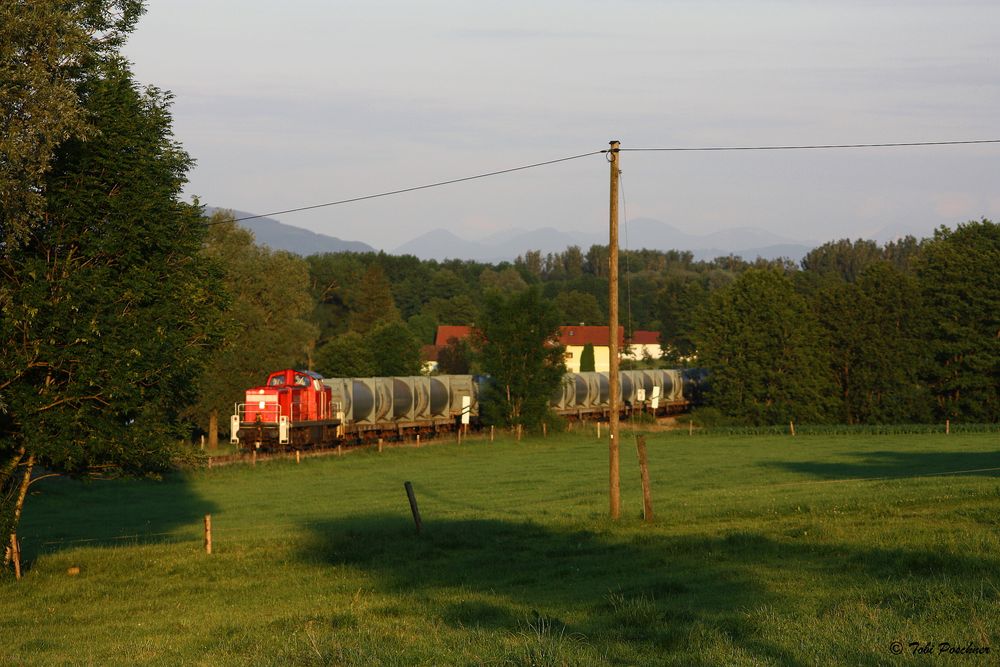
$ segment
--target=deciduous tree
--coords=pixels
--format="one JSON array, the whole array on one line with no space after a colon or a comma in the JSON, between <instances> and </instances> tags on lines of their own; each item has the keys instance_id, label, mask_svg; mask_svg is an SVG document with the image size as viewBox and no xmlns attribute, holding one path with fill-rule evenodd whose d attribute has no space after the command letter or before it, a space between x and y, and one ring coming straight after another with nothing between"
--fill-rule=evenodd
<instances>
[{"instance_id":1,"label":"deciduous tree","mask_svg":"<svg viewBox=\"0 0 1000 667\"><path fill-rule=\"evenodd\" d=\"M733 284L712 294L700 315L695 337L700 361L711 373L711 390L707 400L731 418L753 424L776 424L790 421L821 422L830 418L834 404L831 398L834 391L825 350L820 341L821 331L815 317L802 297L795 292L792 280L779 271L771 269L752 269L740 275Z\"/></svg>"},{"instance_id":2,"label":"deciduous tree","mask_svg":"<svg viewBox=\"0 0 1000 667\"><path fill-rule=\"evenodd\" d=\"M985 422L1000 421L1000 281L997 276L1000 265L1000 225L985 219L961 224L954 230L943 227L936 231L933 239L925 244L915 262L933 332L931 347L935 362L930 377L940 417Z\"/></svg>"},{"instance_id":3,"label":"deciduous tree","mask_svg":"<svg viewBox=\"0 0 1000 667\"><path fill-rule=\"evenodd\" d=\"M0 250L0 274L6 288L0 307L0 403L0 470L18 470L17 476L4 473L4 499L13 479L30 477L32 465L71 474L114 470L131 474L165 469L170 462L172 447L187 430L179 411L193 399L206 355L218 342L215 325L223 301L219 267L199 256L206 230L199 207L180 202L181 189L192 161L172 139L168 95L155 89L140 91L121 59L109 57L90 63L76 90L95 133L87 139L73 138L56 147L44 185L44 216L35 219L23 243ZM0 510L0 533L10 531L17 510L6 503Z\"/></svg>"},{"instance_id":4,"label":"deciduous tree","mask_svg":"<svg viewBox=\"0 0 1000 667\"><path fill-rule=\"evenodd\" d=\"M523 291L507 295L492 291L485 296L482 320L478 325L475 342L482 370L491 378L487 391L491 400L481 401L489 421L506 426L538 426L546 416L549 398L558 386L565 372L562 347L559 343L559 322L551 303L543 299L537 286Z\"/></svg>"}]
</instances>

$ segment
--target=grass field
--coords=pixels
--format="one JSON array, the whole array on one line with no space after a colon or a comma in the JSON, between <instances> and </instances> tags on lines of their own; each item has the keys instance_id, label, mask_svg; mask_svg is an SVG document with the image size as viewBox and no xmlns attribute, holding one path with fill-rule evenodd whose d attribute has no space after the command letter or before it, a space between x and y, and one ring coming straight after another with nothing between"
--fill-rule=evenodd
<instances>
[{"instance_id":1,"label":"grass field","mask_svg":"<svg viewBox=\"0 0 1000 667\"><path fill-rule=\"evenodd\" d=\"M994 434L861 436L716 436L652 432L648 438L656 522L644 525L633 440L623 432L623 520L613 524L607 516L607 441L570 433L542 440L483 442L357 452L341 457L216 468L154 481L74 482L55 478L38 483L19 531L31 568L22 582L0 581L0 664L409 665L793 665L997 664L1000 652L1000 436ZM425 526L416 536L402 485L412 480ZM202 544L202 517L212 514L214 553L206 556ZM978 653L941 653L944 644Z\"/></svg>"}]
</instances>

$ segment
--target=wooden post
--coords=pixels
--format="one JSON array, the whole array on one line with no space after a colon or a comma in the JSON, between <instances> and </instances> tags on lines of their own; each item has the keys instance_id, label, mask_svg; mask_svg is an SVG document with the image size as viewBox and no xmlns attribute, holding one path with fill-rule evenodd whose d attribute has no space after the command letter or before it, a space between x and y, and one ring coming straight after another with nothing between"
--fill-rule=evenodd
<instances>
[{"instance_id":1,"label":"wooden post","mask_svg":"<svg viewBox=\"0 0 1000 667\"><path fill-rule=\"evenodd\" d=\"M946 435L950 435L950 419L946 419Z\"/></svg>"},{"instance_id":2,"label":"wooden post","mask_svg":"<svg viewBox=\"0 0 1000 667\"><path fill-rule=\"evenodd\" d=\"M218 410L211 410L209 417L208 441L209 449L214 450L218 449L219 442L218 433Z\"/></svg>"},{"instance_id":3,"label":"wooden post","mask_svg":"<svg viewBox=\"0 0 1000 667\"><path fill-rule=\"evenodd\" d=\"M690 420L689 423L689 436L692 435L693 435L693 420Z\"/></svg>"},{"instance_id":4,"label":"wooden post","mask_svg":"<svg viewBox=\"0 0 1000 667\"><path fill-rule=\"evenodd\" d=\"M521 424L518 424L516 428L516 438L519 443L522 439L523 428Z\"/></svg>"},{"instance_id":5,"label":"wooden post","mask_svg":"<svg viewBox=\"0 0 1000 667\"><path fill-rule=\"evenodd\" d=\"M296 452L296 463L299 464L300 462L300 450L297 449Z\"/></svg>"},{"instance_id":6,"label":"wooden post","mask_svg":"<svg viewBox=\"0 0 1000 667\"><path fill-rule=\"evenodd\" d=\"M610 196L609 200L610 218L609 251L609 417L609 502L610 516L614 521L620 517L619 437L619 405L620 399L618 345L618 259L619 223L618 216L619 200L620 154L619 150L620 142L616 140L610 142L608 157L610 165Z\"/></svg>"},{"instance_id":7,"label":"wooden post","mask_svg":"<svg viewBox=\"0 0 1000 667\"><path fill-rule=\"evenodd\" d=\"M460 446L462 443L462 429L460 425L457 430L457 442Z\"/></svg>"},{"instance_id":8,"label":"wooden post","mask_svg":"<svg viewBox=\"0 0 1000 667\"><path fill-rule=\"evenodd\" d=\"M601 440L601 423L602 422L598 421L596 422L597 426L597 438Z\"/></svg>"},{"instance_id":9,"label":"wooden post","mask_svg":"<svg viewBox=\"0 0 1000 667\"><path fill-rule=\"evenodd\" d=\"M495 426L491 424L490 429L490 443L494 442L494 436Z\"/></svg>"},{"instance_id":10,"label":"wooden post","mask_svg":"<svg viewBox=\"0 0 1000 667\"><path fill-rule=\"evenodd\" d=\"M337 444L337 454L338 456L342 456L342 445Z\"/></svg>"},{"instance_id":11,"label":"wooden post","mask_svg":"<svg viewBox=\"0 0 1000 667\"><path fill-rule=\"evenodd\" d=\"M378 442L378 452L382 454L383 448L383 439L379 437Z\"/></svg>"},{"instance_id":12,"label":"wooden post","mask_svg":"<svg viewBox=\"0 0 1000 667\"><path fill-rule=\"evenodd\" d=\"M204 516L204 529L205 533L204 540L204 545L206 554L211 555L212 553L212 539L211 516L209 513Z\"/></svg>"},{"instance_id":13,"label":"wooden post","mask_svg":"<svg viewBox=\"0 0 1000 667\"><path fill-rule=\"evenodd\" d=\"M547 437L547 425L544 421L542 425L543 431L543 437Z\"/></svg>"},{"instance_id":14,"label":"wooden post","mask_svg":"<svg viewBox=\"0 0 1000 667\"><path fill-rule=\"evenodd\" d=\"M420 445L421 439L420 433L416 434L416 444L419 448Z\"/></svg>"},{"instance_id":15,"label":"wooden post","mask_svg":"<svg viewBox=\"0 0 1000 667\"><path fill-rule=\"evenodd\" d=\"M790 432L791 436L795 437L795 432L794 421L790 421Z\"/></svg>"},{"instance_id":16,"label":"wooden post","mask_svg":"<svg viewBox=\"0 0 1000 667\"><path fill-rule=\"evenodd\" d=\"M647 453L645 437L642 435L637 436L637 450L640 468L643 499L643 512L644 520L648 523L653 521L653 510L651 496L650 481L647 460Z\"/></svg>"},{"instance_id":17,"label":"wooden post","mask_svg":"<svg viewBox=\"0 0 1000 667\"><path fill-rule=\"evenodd\" d=\"M422 523L417 504L414 491L410 481L406 481L404 485L415 524L417 534L420 535L422 528Z\"/></svg>"},{"instance_id":18,"label":"wooden post","mask_svg":"<svg viewBox=\"0 0 1000 667\"><path fill-rule=\"evenodd\" d=\"M10 543L11 559L13 563L15 572L15 578L20 581L21 577L21 569L19 545L15 532L10 535Z\"/></svg>"},{"instance_id":19,"label":"wooden post","mask_svg":"<svg viewBox=\"0 0 1000 667\"><path fill-rule=\"evenodd\" d=\"M257 460L257 452L256 448L252 450L252 463L255 467L256 466Z\"/></svg>"}]
</instances>

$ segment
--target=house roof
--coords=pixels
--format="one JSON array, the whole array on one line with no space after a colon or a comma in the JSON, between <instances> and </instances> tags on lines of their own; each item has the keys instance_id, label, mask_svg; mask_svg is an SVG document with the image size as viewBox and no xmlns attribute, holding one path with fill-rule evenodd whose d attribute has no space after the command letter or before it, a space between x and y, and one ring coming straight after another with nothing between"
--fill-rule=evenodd
<instances>
[{"instance_id":1,"label":"house roof","mask_svg":"<svg viewBox=\"0 0 1000 667\"><path fill-rule=\"evenodd\" d=\"M437 332L435 340L435 345L439 347L447 346L449 340L453 338L460 339L468 338L472 332L472 328L467 326L441 325L437 328Z\"/></svg>"},{"instance_id":2,"label":"house roof","mask_svg":"<svg viewBox=\"0 0 1000 667\"><path fill-rule=\"evenodd\" d=\"M607 347L609 343L609 326L584 326L560 326L560 343L565 346L582 346L588 344ZM472 332L472 328L468 326L443 325L438 327L434 344L438 347L444 347L451 338L461 339L468 338ZM638 344L655 344L659 342L659 333L651 331L635 331L630 342ZM619 347L624 347L624 327L619 325L618 340Z\"/></svg>"},{"instance_id":3,"label":"house roof","mask_svg":"<svg viewBox=\"0 0 1000 667\"><path fill-rule=\"evenodd\" d=\"M634 330L630 342L632 344L647 345L660 345L659 332L655 331L648 331Z\"/></svg>"},{"instance_id":4,"label":"house roof","mask_svg":"<svg viewBox=\"0 0 1000 667\"><path fill-rule=\"evenodd\" d=\"M560 328L560 344L567 345L582 346L588 344L607 347L609 344L609 326L564 326ZM624 346L624 326L618 326L618 343L619 347Z\"/></svg>"}]
</instances>

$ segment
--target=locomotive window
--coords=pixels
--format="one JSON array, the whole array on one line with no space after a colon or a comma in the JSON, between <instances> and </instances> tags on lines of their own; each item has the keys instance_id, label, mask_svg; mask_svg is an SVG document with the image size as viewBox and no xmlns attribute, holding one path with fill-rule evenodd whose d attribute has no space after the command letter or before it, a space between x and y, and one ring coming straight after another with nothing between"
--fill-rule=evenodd
<instances>
[{"instance_id":1,"label":"locomotive window","mask_svg":"<svg viewBox=\"0 0 1000 667\"><path fill-rule=\"evenodd\" d=\"M296 374L295 379L295 384L298 386L309 386L309 379L306 375Z\"/></svg>"},{"instance_id":2,"label":"locomotive window","mask_svg":"<svg viewBox=\"0 0 1000 667\"><path fill-rule=\"evenodd\" d=\"M272 377L267 386L279 386L285 383L283 375L277 375Z\"/></svg>"}]
</instances>

